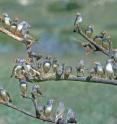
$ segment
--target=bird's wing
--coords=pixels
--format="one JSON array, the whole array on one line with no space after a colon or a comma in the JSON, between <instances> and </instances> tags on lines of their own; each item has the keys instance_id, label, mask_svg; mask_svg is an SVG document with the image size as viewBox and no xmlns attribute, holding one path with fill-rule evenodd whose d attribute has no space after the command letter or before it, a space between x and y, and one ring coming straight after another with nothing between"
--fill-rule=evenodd
<instances>
[{"instance_id":1,"label":"bird's wing","mask_svg":"<svg viewBox=\"0 0 117 124\"><path fill-rule=\"evenodd\" d=\"M41 96L42 94L42 93L39 87L37 90L37 94L38 92Z\"/></svg>"},{"instance_id":2,"label":"bird's wing","mask_svg":"<svg viewBox=\"0 0 117 124\"><path fill-rule=\"evenodd\" d=\"M67 115L67 120L74 119L75 119L75 114L73 110L71 109L69 109Z\"/></svg>"},{"instance_id":3,"label":"bird's wing","mask_svg":"<svg viewBox=\"0 0 117 124\"><path fill-rule=\"evenodd\" d=\"M56 115L56 119L59 119L60 118L64 115L65 107L63 102L59 102L59 104L56 110L56 114L54 115Z\"/></svg>"},{"instance_id":4,"label":"bird's wing","mask_svg":"<svg viewBox=\"0 0 117 124\"><path fill-rule=\"evenodd\" d=\"M15 65L12 70L11 77L15 76L14 75L15 67L16 69L17 65Z\"/></svg>"},{"instance_id":5,"label":"bird's wing","mask_svg":"<svg viewBox=\"0 0 117 124\"><path fill-rule=\"evenodd\" d=\"M7 95L9 99L9 102L13 102L12 101L8 92L6 92Z\"/></svg>"}]
</instances>

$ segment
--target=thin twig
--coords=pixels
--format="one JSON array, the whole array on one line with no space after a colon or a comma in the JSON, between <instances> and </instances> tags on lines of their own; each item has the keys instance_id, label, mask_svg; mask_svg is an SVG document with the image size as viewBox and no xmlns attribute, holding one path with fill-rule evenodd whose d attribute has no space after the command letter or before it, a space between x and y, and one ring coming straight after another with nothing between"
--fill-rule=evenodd
<instances>
[{"instance_id":1,"label":"thin twig","mask_svg":"<svg viewBox=\"0 0 117 124\"><path fill-rule=\"evenodd\" d=\"M113 56L109 54L111 54L109 51L109 50L104 49L104 48L97 44L90 38L88 38L85 34L85 32L84 34L82 30L79 26L78 31L78 33L83 37L90 43L99 51L100 51L106 55L110 57L111 56Z\"/></svg>"},{"instance_id":2,"label":"thin twig","mask_svg":"<svg viewBox=\"0 0 117 124\"><path fill-rule=\"evenodd\" d=\"M3 103L0 103L1 104L16 110L17 111L18 111L24 114L33 118L35 118L39 120L45 121L53 123L55 123L54 120L53 120L49 118L44 118L42 117L38 118L34 115L33 114L22 109L18 107L17 107L14 105L10 103L6 103L2 102Z\"/></svg>"}]
</instances>

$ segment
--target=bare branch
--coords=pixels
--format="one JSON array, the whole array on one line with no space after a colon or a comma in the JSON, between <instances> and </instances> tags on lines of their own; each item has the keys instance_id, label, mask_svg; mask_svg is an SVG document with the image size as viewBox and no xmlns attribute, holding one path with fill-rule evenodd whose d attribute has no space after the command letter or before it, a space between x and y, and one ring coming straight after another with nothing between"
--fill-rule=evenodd
<instances>
[{"instance_id":1,"label":"bare branch","mask_svg":"<svg viewBox=\"0 0 117 124\"><path fill-rule=\"evenodd\" d=\"M35 118L39 120L45 121L53 123L55 123L54 120L53 120L50 118L44 118L42 117L38 118L34 115L33 114L22 109L10 103L6 103L2 102L0 104L1 104L8 107L20 112L24 114L33 118Z\"/></svg>"},{"instance_id":2,"label":"bare branch","mask_svg":"<svg viewBox=\"0 0 117 124\"><path fill-rule=\"evenodd\" d=\"M34 41L30 39L25 39L21 37L19 37L15 35L9 31L5 29L2 27L0 27L0 32L1 32L9 36L10 37L11 37L16 40L20 42L26 44L24 45L28 45L31 46Z\"/></svg>"},{"instance_id":3,"label":"bare branch","mask_svg":"<svg viewBox=\"0 0 117 124\"><path fill-rule=\"evenodd\" d=\"M79 34L83 37L90 43L99 51L100 51L106 55L110 57L111 55L112 57L112 53L108 52L110 51L97 44L90 38L87 37L80 27L79 25L77 32L78 31Z\"/></svg>"},{"instance_id":4,"label":"bare branch","mask_svg":"<svg viewBox=\"0 0 117 124\"><path fill-rule=\"evenodd\" d=\"M68 79L64 79L63 76L60 80L74 81L80 81L84 82L88 83L86 82L91 83L99 83L104 84L117 85L117 80L112 79L114 80L112 80L103 78L94 77L90 78L88 76L86 77L78 77L74 75L71 75L71 77L70 75ZM55 75L51 74L53 75L46 76L44 77L40 80L34 80L37 82L50 81L51 80L55 81L56 80ZM32 80L29 80L27 81L32 82Z\"/></svg>"}]
</instances>

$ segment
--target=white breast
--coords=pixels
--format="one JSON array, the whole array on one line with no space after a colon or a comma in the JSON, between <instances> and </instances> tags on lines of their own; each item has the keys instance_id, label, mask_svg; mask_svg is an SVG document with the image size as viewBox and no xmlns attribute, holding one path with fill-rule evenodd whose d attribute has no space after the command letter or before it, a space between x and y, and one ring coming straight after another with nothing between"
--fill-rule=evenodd
<instances>
[{"instance_id":1,"label":"white breast","mask_svg":"<svg viewBox=\"0 0 117 124\"><path fill-rule=\"evenodd\" d=\"M29 71L31 70L31 66L30 65L26 65L26 70Z\"/></svg>"},{"instance_id":2,"label":"white breast","mask_svg":"<svg viewBox=\"0 0 117 124\"><path fill-rule=\"evenodd\" d=\"M6 92L4 91L2 91L2 95L6 95Z\"/></svg>"},{"instance_id":3,"label":"white breast","mask_svg":"<svg viewBox=\"0 0 117 124\"><path fill-rule=\"evenodd\" d=\"M19 24L17 28L18 31L21 31L23 27L24 26Z\"/></svg>"},{"instance_id":4,"label":"white breast","mask_svg":"<svg viewBox=\"0 0 117 124\"><path fill-rule=\"evenodd\" d=\"M47 67L50 67L50 63L45 63L46 68Z\"/></svg>"},{"instance_id":5,"label":"white breast","mask_svg":"<svg viewBox=\"0 0 117 124\"><path fill-rule=\"evenodd\" d=\"M10 18L7 18L6 16L5 20L5 24L10 25Z\"/></svg>"},{"instance_id":6,"label":"white breast","mask_svg":"<svg viewBox=\"0 0 117 124\"><path fill-rule=\"evenodd\" d=\"M48 106L50 107L47 107L46 111L50 112L52 110L52 106Z\"/></svg>"},{"instance_id":7,"label":"white breast","mask_svg":"<svg viewBox=\"0 0 117 124\"><path fill-rule=\"evenodd\" d=\"M26 84L21 84L22 87L26 87Z\"/></svg>"},{"instance_id":8,"label":"white breast","mask_svg":"<svg viewBox=\"0 0 117 124\"><path fill-rule=\"evenodd\" d=\"M113 69L111 63L108 63L106 66L106 71L110 73L113 73Z\"/></svg>"},{"instance_id":9,"label":"white breast","mask_svg":"<svg viewBox=\"0 0 117 124\"><path fill-rule=\"evenodd\" d=\"M81 23L82 22L82 18L83 17L79 16L77 22L75 23Z\"/></svg>"}]
</instances>

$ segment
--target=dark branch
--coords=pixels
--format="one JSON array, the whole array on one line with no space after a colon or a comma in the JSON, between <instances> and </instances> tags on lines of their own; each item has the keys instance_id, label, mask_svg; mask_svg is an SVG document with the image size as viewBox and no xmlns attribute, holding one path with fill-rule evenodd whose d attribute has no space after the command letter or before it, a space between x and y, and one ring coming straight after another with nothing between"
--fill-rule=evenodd
<instances>
[{"instance_id":1,"label":"dark branch","mask_svg":"<svg viewBox=\"0 0 117 124\"><path fill-rule=\"evenodd\" d=\"M111 54L113 53L108 52L110 51L103 48L103 47L95 43L92 39L87 37L85 34L86 33L83 33L82 29L79 27L77 31L78 31L79 34L83 37L96 48L96 50L100 51L106 55L110 57L111 56L113 56Z\"/></svg>"},{"instance_id":2,"label":"dark branch","mask_svg":"<svg viewBox=\"0 0 117 124\"><path fill-rule=\"evenodd\" d=\"M99 83L104 84L117 85L117 80L112 80L103 78L93 77L92 78L86 77L78 77L74 75L71 75L68 79L64 79L63 77L60 79L58 80L62 80L73 81L80 81L84 82L88 83L86 82L91 83ZM51 74L53 75L51 75L44 77L40 80L35 80L33 81L40 82L52 80L54 81L55 79L56 81L55 75ZM27 80L30 82L32 82L32 80Z\"/></svg>"},{"instance_id":3,"label":"dark branch","mask_svg":"<svg viewBox=\"0 0 117 124\"><path fill-rule=\"evenodd\" d=\"M39 120L45 121L53 123L55 123L54 120L53 120L50 118L44 118L42 117L38 118L34 115L33 114L22 109L18 107L17 107L14 105L10 103L6 103L2 102L3 103L0 103L1 104L5 106L9 107L16 110L17 111L18 111L24 114L33 118L35 118Z\"/></svg>"}]
</instances>

